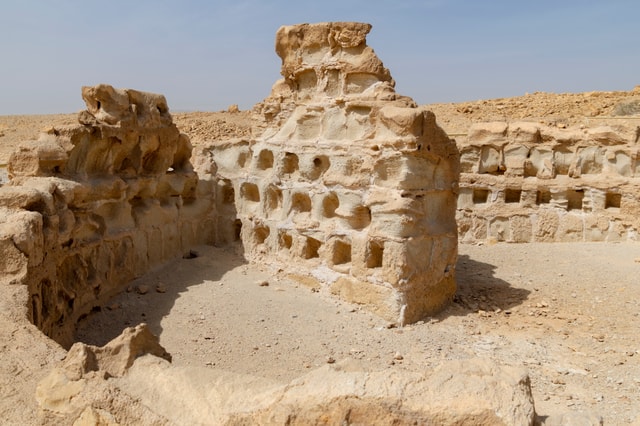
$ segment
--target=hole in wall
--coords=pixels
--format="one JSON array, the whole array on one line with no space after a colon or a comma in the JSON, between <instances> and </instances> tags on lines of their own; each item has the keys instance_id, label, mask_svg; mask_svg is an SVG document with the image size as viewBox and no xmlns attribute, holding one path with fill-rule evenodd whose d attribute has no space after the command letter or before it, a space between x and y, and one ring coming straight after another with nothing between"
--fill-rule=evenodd
<instances>
[{"instance_id":1,"label":"hole in wall","mask_svg":"<svg viewBox=\"0 0 640 426\"><path fill-rule=\"evenodd\" d=\"M536 203L537 205L546 204L550 203L551 199L551 194L549 190L538 190L536 193Z\"/></svg>"},{"instance_id":2,"label":"hole in wall","mask_svg":"<svg viewBox=\"0 0 640 426\"><path fill-rule=\"evenodd\" d=\"M472 200L474 204L482 204L487 202L488 200L489 194L489 190L485 189L473 188Z\"/></svg>"},{"instance_id":3,"label":"hole in wall","mask_svg":"<svg viewBox=\"0 0 640 426\"><path fill-rule=\"evenodd\" d=\"M222 193L222 200L224 204L233 204L235 200L235 191L233 186L231 182L229 181L225 181L221 189Z\"/></svg>"},{"instance_id":4,"label":"hole in wall","mask_svg":"<svg viewBox=\"0 0 640 426\"><path fill-rule=\"evenodd\" d=\"M351 244L345 241L340 240L336 240L333 246L332 261L334 265L338 265L345 264L351 262Z\"/></svg>"},{"instance_id":5,"label":"hole in wall","mask_svg":"<svg viewBox=\"0 0 640 426\"><path fill-rule=\"evenodd\" d=\"M291 249L293 241L292 237L288 232L284 231L280 231L279 236L279 245L280 247L288 250Z\"/></svg>"},{"instance_id":6,"label":"hole in wall","mask_svg":"<svg viewBox=\"0 0 640 426\"><path fill-rule=\"evenodd\" d=\"M286 174L291 174L295 172L299 169L299 160L297 154L287 152L284 156L283 161L282 168L282 172Z\"/></svg>"},{"instance_id":7,"label":"hole in wall","mask_svg":"<svg viewBox=\"0 0 640 426\"><path fill-rule=\"evenodd\" d=\"M567 190L567 210L581 210L583 205L584 191L585 190L580 189L576 190Z\"/></svg>"},{"instance_id":8,"label":"hole in wall","mask_svg":"<svg viewBox=\"0 0 640 426\"><path fill-rule=\"evenodd\" d=\"M507 188L505 191L505 203L519 203L521 198L521 192L523 192L519 189L515 189Z\"/></svg>"},{"instance_id":9,"label":"hole in wall","mask_svg":"<svg viewBox=\"0 0 640 426\"><path fill-rule=\"evenodd\" d=\"M371 213L370 209L366 206L357 206L353 211L353 215L350 217L349 222L352 227L357 230L361 230L368 226L371 222Z\"/></svg>"},{"instance_id":10,"label":"hole in wall","mask_svg":"<svg viewBox=\"0 0 640 426\"><path fill-rule=\"evenodd\" d=\"M613 208L620 208L621 202L621 194L619 193L606 193L605 202L605 207L606 209Z\"/></svg>"},{"instance_id":11,"label":"hole in wall","mask_svg":"<svg viewBox=\"0 0 640 426\"><path fill-rule=\"evenodd\" d=\"M259 226L254 229L254 236L256 244L263 244L269 236L270 235L270 231L269 227L265 226Z\"/></svg>"},{"instance_id":12,"label":"hole in wall","mask_svg":"<svg viewBox=\"0 0 640 426\"><path fill-rule=\"evenodd\" d=\"M241 239L242 229L242 222L240 219L236 219L233 224L234 232L234 241L238 241Z\"/></svg>"},{"instance_id":13,"label":"hole in wall","mask_svg":"<svg viewBox=\"0 0 640 426\"><path fill-rule=\"evenodd\" d=\"M265 149L261 151L258 157L257 164L258 169L263 170L269 169L273 167L274 159L273 152Z\"/></svg>"},{"instance_id":14,"label":"hole in wall","mask_svg":"<svg viewBox=\"0 0 640 426\"><path fill-rule=\"evenodd\" d=\"M249 182L244 182L241 186L240 190L242 198L248 201L253 202L260 202L260 197L259 190L257 185Z\"/></svg>"},{"instance_id":15,"label":"hole in wall","mask_svg":"<svg viewBox=\"0 0 640 426\"><path fill-rule=\"evenodd\" d=\"M305 259L318 258L319 256L319 250L321 246L321 242L318 240L311 237L307 237L306 239L304 251L303 255Z\"/></svg>"},{"instance_id":16,"label":"hole in wall","mask_svg":"<svg viewBox=\"0 0 640 426\"><path fill-rule=\"evenodd\" d=\"M376 241L369 241L366 252L366 264L367 268L378 268L382 266L384 247L384 243Z\"/></svg>"},{"instance_id":17,"label":"hole in wall","mask_svg":"<svg viewBox=\"0 0 640 426\"><path fill-rule=\"evenodd\" d=\"M240 168L244 168L246 164L247 157L247 153L246 152L242 152L238 154L237 160L237 164Z\"/></svg>"},{"instance_id":18,"label":"hole in wall","mask_svg":"<svg viewBox=\"0 0 640 426\"><path fill-rule=\"evenodd\" d=\"M326 156L317 156L312 160L313 168L308 176L313 180L318 179L325 172L329 169L330 165L330 159Z\"/></svg>"},{"instance_id":19,"label":"hole in wall","mask_svg":"<svg viewBox=\"0 0 640 426\"><path fill-rule=\"evenodd\" d=\"M282 206L282 201L283 197L282 194L282 190L274 185L269 185L266 190L265 197L265 206L267 210L267 213L280 209Z\"/></svg>"},{"instance_id":20,"label":"hole in wall","mask_svg":"<svg viewBox=\"0 0 640 426\"><path fill-rule=\"evenodd\" d=\"M331 218L335 217L335 212L339 206L339 200L337 196L334 192L331 192L323 199L322 204L322 208L323 216L327 218Z\"/></svg>"},{"instance_id":21,"label":"hole in wall","mask_svg":"<svg viewBox=\"0 0 640 426\"><path fill-rule=\"evenodd\" d=\"M307 194L303 193L294 193L292 196L292 205L291 210L298 212L311 212L311 202L310 198Z\"/></svg>"}]
</instances>

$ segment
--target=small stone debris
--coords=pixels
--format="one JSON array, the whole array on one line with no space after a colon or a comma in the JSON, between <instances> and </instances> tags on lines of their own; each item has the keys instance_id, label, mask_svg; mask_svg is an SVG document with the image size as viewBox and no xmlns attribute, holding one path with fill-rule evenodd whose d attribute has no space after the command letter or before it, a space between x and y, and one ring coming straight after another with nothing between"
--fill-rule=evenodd
<instances>
[{"instance_id":1,"label":"small stone debris","mask_svg":"<svg viewBox=\"0 0 640 426\"><path fill-rule=\"evenodd\" d=\"M149 286L148 286L144 284L141 284L136 287L136 292L141 295L147 294L149 290Z\"/></svg>"},{"instance_id":2,"label":"small stone debris","mask_svg":"<svg viewBox=\"0 0 640 426\"><path fill-rule=\"evenodd\" d=\"M193 250L190 250L183 255L183 259L193 259L199 257L199 253Z\"/></svg>"},{"instance_id":3,"label":"small stone debris","mask_svg":"<svg viewBox=\"0 0 640 426\"><path fill-rule=\"evenodd\" d=\"M404 359L403 355L399 352L396 352L394 355L393 359L399 361Z\"/></svg>"},{"instance_id":4,"label":"small stone debris","mask_svg":"<svg viewBox=\"0 0 640 426\"><path fill-rule=\"evenodd\" d=\"M330 356L326 358L326 362L329 364L333 364L335 363L335 359L331 356Z\"/></svg>"},{"instance_id":5,"label":"small stone debris","mask_svg":"<svg viewBox=\"0 0 640 426\"><path fill-rule=\"evenodd\" d=\"M166 291L166 286L164 284L160 283L156 285L156 292L161 293L165 293Z\"/></svg>"},{"instance_id":6,"label":"small stone debris","mask_svg":"<svg viewBox=\"0 0 640 426\"><path fill-rule=\"evenodd\" d=\"M259 280L261 281L257 281L257 284L261 287L265 287L269 286L269 282L266 280Z\"/></svg>"}]
</instances>

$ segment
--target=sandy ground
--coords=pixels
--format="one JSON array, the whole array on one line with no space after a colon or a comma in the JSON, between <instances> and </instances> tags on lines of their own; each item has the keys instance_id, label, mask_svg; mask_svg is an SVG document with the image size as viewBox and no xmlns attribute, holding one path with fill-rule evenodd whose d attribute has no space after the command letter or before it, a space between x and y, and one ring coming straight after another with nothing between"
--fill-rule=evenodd
<instances>
[{"instance_id":1,"label":"sandy ground","mask_svg":"<svg viewBox=\"0 0 640 426\"><path fill-rule=\"evenodd\" d=\"M640 245L599 243L461 245L457 273L459 291L454 304L438 317L403 328L390 328L386 322L354 305L346 304L269 271L266 267L246 264L235 248L200 247L197 258L178 260L136 281L99 312L90 315L78 325L77 340L102 346L124 328L144 321L151 326L177 365L198 365L267 377L285 382L323 364L350 357L361 360L372 370L392 368L419 372L444 360L486 357L503 364L524 366L530 372L537 411L543 417L569 411L589 411L603 416L606 424L640 424L640 341L637 334L640 317Z\"/></svg>"}]
</instances>

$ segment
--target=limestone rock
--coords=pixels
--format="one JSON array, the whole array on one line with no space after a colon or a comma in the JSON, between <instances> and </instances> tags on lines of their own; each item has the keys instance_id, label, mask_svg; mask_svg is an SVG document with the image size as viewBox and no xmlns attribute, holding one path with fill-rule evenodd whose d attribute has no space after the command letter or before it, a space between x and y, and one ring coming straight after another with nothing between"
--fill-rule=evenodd
<instances>
[{"instance_id":1,"label":"limestone rock","mask_svg":"<svg viewBox=\"0 0 640 426\"><path fill-rule=\"evenodd\" d=\"M50 423L57 423L65 419L75 420L74 424L103 424L107 425L118 424L112 413L117 413L122 419L121 423L129 423L141 418L145 413L149 415L145 424L154 424L153 420L159 417L132 401L128 396L120 396L116 389L108 379L123 376L138 358L148 354L170 361L171 357L159 343L158 338L150 332L145 323L125 329L121 335L102 347L97 347L80 343L73 345L63 362L38 384L36 392L36 399L43 413L43 418L50 419ZM122 413L122 405L127 405L127 413ZM93 408L103 406L108 410Z\"/></svg>"},{"instance_id":2,"label":"limestone rock","mask_svg":"<svg viewBox=\"0 0 640 426\"><path fill-rule=\"evenodd\" d=\"M362 305L393 322L408 323L437 312L451 300L455 291L456 234L455 211L460 157L454 143L437 124L433 113L416 106L412 99L397 94L389 71L365 41L371 26L365 23L333 22L281 27L276 34L276 51L282 60L282 79L274 84L270 96L254 107L252 139L213 143L199 155L198 168L204 171L202 156L215 158L218 190L219 237L225 242L241 239L247 259L279 265L285 271L314 277L338 296ZM321 272L325 267L333 271L329 275Z\"/></svg>"},{"instance_id":3,"label":"limestone rock","mask_svg":"<svg viewBox=\"0 0 640 426\"><path fill-rule=\"evenodd\" d=\"M423 374L401 372L394 370L367 373L351 361L328 364L283 386L262 379L213 370L184 367L177 368L150 358L144 358L134 365L128 375L118 380L119 387L175 424L199 424L205 422L233 425L242 424L368 424L374 419L378 424L503 425L533 425L535 414L528 375L523 370L511 367L497 366L486 360L476 359L444 363L433 371Z\"/></svg>"},{"instance_id":4,"label":"limestone rock","mask_svg":"<svg viewBox=\"0 0 640 426\"><path fill-rule=\"evenodd\" d=\"M47 129L38 140L23 144L11 157L8 169L13 181L0 188L0 273L2 281L24 284L29 292L29 319L46 334L65 346L70 344L74 325L79 317L104 302L132 280L156 265L187 252L195 245L214 242L215 197L209 181L201 185L190 161L192 150L191 141L174 126L164 96L130 89L118 89L102 84L94 87L83 87L82 94L88 109L79 114L80 125Z\"/></svg>"},{"instance_id":5,"label":"limestone rock","mask_svg":"<svg viewBox=\"0 0 640 426\"><path fill-rule=\"evenodd\" d=\"M640 223L633 207L640 203L639 179L640 173L637 144L637 129L626 125L596 125L562 128L534 122L492 122L474 124L466 137L457 141L461 154L461 176L457 215L461 239L466 242L489 239L511 242L557 241L606 241L635 240L640 229Z\"/></svg>"}]
</instances>

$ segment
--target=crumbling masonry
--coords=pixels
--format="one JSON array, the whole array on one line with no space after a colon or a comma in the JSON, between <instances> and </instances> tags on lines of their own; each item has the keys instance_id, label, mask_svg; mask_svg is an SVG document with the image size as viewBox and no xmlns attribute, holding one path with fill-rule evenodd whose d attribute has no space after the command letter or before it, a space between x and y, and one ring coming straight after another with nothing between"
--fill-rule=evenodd
<instances>
[{"instance_id":1,"label":"crumbling masonry","mask_svg":"<svg viewBox=\"0 0 640 426\"><path fill-rule=\"evenodd\" d=\"M457 243L455 216L458 173L458 153L455 145L437 125L433 114L416 106L410 98L397 95L389 72L365 41L371 25L354 22L282 27L276 36L276 51L281 58L283 79L275 83L271 95L254 109L254 139L230 144L212 144L206 149L215 160L219 177L218 210L222 223L219 234L236 232L240 229L246 257L253 261L277 265L302 281L327 284L331 292L347 300L365 305L387 319L401 323L415 321L442 308L454 296Z\"/></svg>"},{"instance_id":2,"label":"crumbling masonry","mask_svg":"<svg viewBox=\"0 0 640 426\"><path fill-rule=\"evenodd\" d=\"M395 93L392 76L365 41L371 25L358 23L333 23L284 27L277 32L276 49L282 60L282 79L275 84L269 97L255 107L254 135L250 140L215 141L199 151L192 164L190 140L173 125L164 96L101 85L82 88L87 110L80 113L78 126L51 130L37 141L22 146L11 158L9 170L12 181L0 189L0 275L3 284L17 284L29 291L16 293L21 302L8 301L2 309L19 310L26 305L31 321L62 345L70 345L75 322L151 268L186 253L199 244L225 244L241 238L246 259L268 265L295 279L363 306L396 323L413 322L442 308L454 296L457 232L455 219L459 158L455 143L437 126L434 115Z\"/></svg>"}]
</instances>

